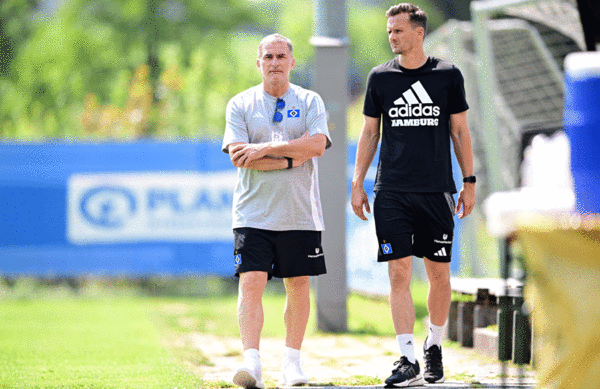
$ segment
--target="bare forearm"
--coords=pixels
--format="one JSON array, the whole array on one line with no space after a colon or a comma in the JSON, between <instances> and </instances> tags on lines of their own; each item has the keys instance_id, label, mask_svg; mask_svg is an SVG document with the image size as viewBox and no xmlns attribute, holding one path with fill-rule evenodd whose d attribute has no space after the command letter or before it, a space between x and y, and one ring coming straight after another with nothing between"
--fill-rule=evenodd
<instances>
[{"instance_id":1,"label":"bare forearm","mask_svg":"<svg viewBox=\"0 0 600 389\"><path fill-rule=\"evenodd\" d=\"M235 151L246 144L242 143L235 143L230 145L229 145L228 149L231 160L234 167L241 167L256 170L265 171L286 169L288 166L288 161L284 158L279 158L271 156L266 156L247 162L244 166L238 159L234 158ZM299 164L295 163L294 166L295 167Z\"/></svg>"},{"instance_id":2,"label":"bare forearm","mask_svg":"<svg viewBox=\"0 0 600 389\"><path fill-rule=\"evenodd\" d=\"M464 178L465 177L473 175L473 159L472 144L470 135L469 131L462 131L452 138L454 151L462 173Z\"/></svg>"},{"instance_id":3,"label":"bare forearm","mask_svg":"<svg viewBox=\"0 0 600 389\"><path fill-rule=\"evenodd\" d=\"M256 170L265 171L278 170L287 169L288 165L288 161L284 158L277 158L269 156L266 156L259 159L249 162L248 166L245 166L245 168Z\"/></svg>"},{"instance_id":4,"label":"bare forearm","mask_svg":"<svg viewBox=\"0 0 600 389\"><path fill-rule=\"evenodd\" d=\"M376 152L380 136L380 118L375 118L364 115L365 122L359 139L355 164L355 169L352 183L351 198L351 203L354 213L362 220L367 221L368 219L363 212L371 213L367 194L364 189L364 180Z\"/></svg>"},{"instance_id":5,"label":"bare forearm","mask_svg":"<svg viewBox=\"0 0 600 389\"><path fill-rule=\"evenodd\" d=\"M462 172L464 178L473 175L473 156L471 136L467 123L467 118L466 111L456 114L452 114L450 118L451 128L451 137L456 157ZM463 183L462 189L460 190L456 205L456 211L459 215L459 219L462 219L469 215L473 210L476 202L475 197L475 183Z\"/></svg>"},{"instance_id":6,"label":"bare forearm","mask_svg":"<svg viewBox=\"0 0 600 389\"><path fill-rule=\"evenodd\" d=\"M473 175L473 157L470 133L467 127L466 131L460 131L455 135L452 136L455 154L464 178ZM460 220L466 217L473 211L476 202L475 195L475 183L463 183L458 198L455 210Z\"/></svg>"},{"instance_id":7,"label":"bare forearm","mask_svg":"<svg viewBox=\"0 0 600 389\"><path fill-rule=\"evenodd\" d=\"M238 143L230 145L229 151L232 162L236 167L250 167L253 161L266 157L286 157L291 158L296 162L295 166L304 162L305 160L322 155L327 144L327 137L323 134L317 134L310 137L306 134L300 138L285 142L271 142L250 144L246 143Z\"/></svg>"},{"instance_id":8,"label":"bare forearm","mask_svg":"<svg viewBox=\"0 0 600 389\"><path fill-rule=\"evenodd\" d=\"M362 187L364 182L365 177L376 153L380 137L379 126L379 120L372 121L368 119L365 123L365 127L361 133L357 147L357 152L355 164L355 168L352 185L357 185Z\"/></svg>"},{"instance_id":9,"label":"bare forearm","mask_svg":"<svg viewBox=\"0 0 600 389\"><path fill-rule=\"evenodd\" d=\"M266 146L266 153L269 155L288 157L293 159L304 160L323 155L327 142L326 136L322 134L317 134L310 137L306 136L286 142L269 142Z\"/></svg>"},{"instance_id":10,"label":"bare forearm","mask_svg":"<svg viewBox=\"0 0 600 389\"><path fill-rule=\"evenodd\" d=\"M464 177L473 175L473 155L471 135L467 123L467 117L466 112L456 113L458 114L452 114L450 119L451 125L451 137L456 157Z\"/></svg>"}]
</instances>

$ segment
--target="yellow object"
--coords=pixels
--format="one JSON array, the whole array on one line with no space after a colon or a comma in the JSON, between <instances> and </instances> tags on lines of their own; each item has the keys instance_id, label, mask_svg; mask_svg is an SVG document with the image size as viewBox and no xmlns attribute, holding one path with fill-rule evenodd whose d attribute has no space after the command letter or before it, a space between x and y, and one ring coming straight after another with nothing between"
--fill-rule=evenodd
<instances>
[{"instance_id":1,"label":"yellow object","mask_svg":"<svg viewBox=\"0 0 600 389\"><path fill-rule=\"evenodd\" d=\"M523 246L528 276L525 288L525 299L533 310L534 361L538 375L538 388L600 388L600 219L592 216L585 217L574 214L551 218L531 216L519 222L518 239Z\"/></svg>"}]
</instances>

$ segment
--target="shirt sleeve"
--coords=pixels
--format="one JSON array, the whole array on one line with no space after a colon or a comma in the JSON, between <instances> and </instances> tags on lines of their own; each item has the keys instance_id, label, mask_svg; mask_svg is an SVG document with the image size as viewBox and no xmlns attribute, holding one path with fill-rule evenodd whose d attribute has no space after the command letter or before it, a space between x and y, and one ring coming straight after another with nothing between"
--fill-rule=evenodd
<instances>
[{"instance_id":1,"label":"shirt sleeve","mask_svg":"<svg viewBox=\"0 0 600 389\"><path fill-rule=\"evenodd\" d=\"M316 92L308 105L306 121L307 130L310 136L318 134L324 134L327 138L327 142L326 149L332 146L331 138L328 129L327 114L323 100Z\"/></svg>"},{"instance_id":2,"label":"shirt sleeve","mask_svg":"<svg viewBox=\"0 0 600 389\"><path fill-rule=\"evenodd\" d=\"M229 153L229 144L241 142L244 143L249 143L249 136L245 118L245 111L242 109L243 105L239 98L233 97L228 103L226 109L226 125L222 145L222 151L225 153Z\"/></svg>"},{"instance_id":3,"label":"shirt sleeve","mask_svg":"<svg viewBox=\"0 0 600 389\"><path fill-rule=\"evenodd\" d=\"M458 68L453 68L453 75L452 79L451 90L449 96L453 97L449 99L448 106L450 114L454 114L466 111L469 107L466 98L466 94L464 84L464 79L461 72Z\"/></svg>"},{"instance_id":4,"label":"shirt sleeve","mask_svg":"<svg viewBox=\"0 0 600 389\"><path fill-rule=\"evenodd\" d=\"M371 70L367 78L365 98L364 103L363 110L363 114L367 116L372 117L378 118L382 115L382 110L380 101L377 95L376 89L374 85L374 70Z\"/></svg>"}]
</instances>

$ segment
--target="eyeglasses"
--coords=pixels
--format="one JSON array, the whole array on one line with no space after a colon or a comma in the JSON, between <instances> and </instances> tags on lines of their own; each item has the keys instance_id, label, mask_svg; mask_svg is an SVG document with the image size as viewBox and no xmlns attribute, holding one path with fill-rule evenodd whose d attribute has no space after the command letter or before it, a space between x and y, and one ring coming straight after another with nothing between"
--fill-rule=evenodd
<instances>
[{"instance_id":1,"label":"eyeglasses","mask_svg":"<svg viewBox=\"0 0 600 389\"><path fill-rule=\"evenodd\" d=\"M282 109L285 107L285 102L283 99L279 98L278 98L276 102L276 108L273 119L274 122L280 122L283 120L283 116L281 112L278 111Z\"/></svg>"}]
</instances>

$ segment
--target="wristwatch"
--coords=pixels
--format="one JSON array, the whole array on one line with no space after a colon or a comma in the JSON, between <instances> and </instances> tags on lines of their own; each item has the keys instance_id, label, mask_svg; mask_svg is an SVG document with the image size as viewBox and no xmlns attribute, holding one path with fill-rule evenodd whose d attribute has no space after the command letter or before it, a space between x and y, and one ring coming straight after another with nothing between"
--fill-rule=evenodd
<instances>
[{"instance_id":1,"label":"wristwatch","mask_svg":"<svg viewBox=\"0 0 600 389\"><path fill-rule=\"evenodd\" d=\"M463 183L476 183L476 176L472 175L464 178L463 179Z\"/></svg>"}]
</instances>

